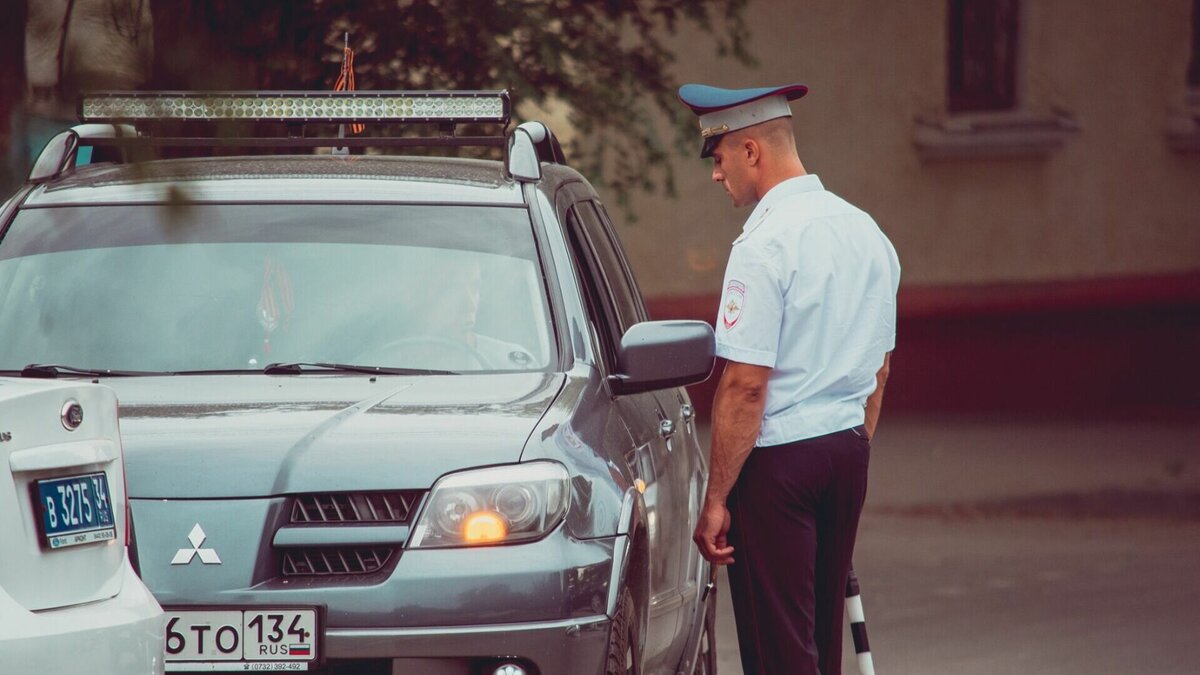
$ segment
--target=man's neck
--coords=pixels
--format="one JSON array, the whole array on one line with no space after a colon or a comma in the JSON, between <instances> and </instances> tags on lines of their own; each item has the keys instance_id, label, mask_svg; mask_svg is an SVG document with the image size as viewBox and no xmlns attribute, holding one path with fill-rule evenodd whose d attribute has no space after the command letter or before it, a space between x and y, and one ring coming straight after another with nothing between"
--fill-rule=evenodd
<instances>
[{"instance_id":1,"label":"man's neck","mask_svg":"<svg viewBox=\"0 0 1200 675\"><path fill-rule=\"evenodd\" d=\"M772 188L787 180L807 175L805 168L798 158L777 168L764 172L756 187L756 195L759 202Z\"/></svg>"}]
</instances>

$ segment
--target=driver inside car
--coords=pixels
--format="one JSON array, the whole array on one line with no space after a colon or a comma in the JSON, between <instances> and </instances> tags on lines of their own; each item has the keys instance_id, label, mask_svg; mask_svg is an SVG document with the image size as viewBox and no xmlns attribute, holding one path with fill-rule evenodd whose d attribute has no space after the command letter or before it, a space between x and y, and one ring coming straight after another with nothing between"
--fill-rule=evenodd
<instances>
[{"instance_id":1,"label":"driver inside car","mask_svg":"<svg viewBox=\"0 0 1200 675\"><path fill-rule=\"evenodd\" d=\"M426 280L427 288L417 292L411 299L419 305L412 310L412 323L407 337L394 342L396 355L403 358L403 362L395 365L452 370L525 370L534 366L534 359L528 351L519 345L478 332L477 328L483 285L482 265L478 259L455 256L437 264Z\"/></svg>"}]
</instances>

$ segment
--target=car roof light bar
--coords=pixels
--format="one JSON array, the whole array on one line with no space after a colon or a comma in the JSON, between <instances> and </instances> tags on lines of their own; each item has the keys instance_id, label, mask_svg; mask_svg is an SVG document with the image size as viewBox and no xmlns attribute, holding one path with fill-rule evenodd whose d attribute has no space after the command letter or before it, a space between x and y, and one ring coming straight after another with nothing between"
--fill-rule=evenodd
<instances>
[{"instance_id":1,"label":"car roof light bar","mask_svg":"<svg viewBox=\"0 0 1200 675\"><path fill-rule=\"evenodd\" d=\"M505 147L507 140L502 136L439 136L417 137L348 137L342 138L320 137L160 137L142 136L140 137L108 138L90 140L87 144L99 147L206 147L269 148L384 147L415 148L440 147Z\"/></svg>"},{"instance_id":2,"label":"car roof light bar","mask_svg":"<svg viewBox=\"0 0 1200 675\"><path fill-rule=\"evenodd\" d=\"M507 90L499 91L440 91L270 92L249 91L209 92L100 92L84 94L80 99L78 115L81 122L205 122L236 121L302 123L493 123L508 124L511 112L511 102Z\"/></svg>"}]
</instances>

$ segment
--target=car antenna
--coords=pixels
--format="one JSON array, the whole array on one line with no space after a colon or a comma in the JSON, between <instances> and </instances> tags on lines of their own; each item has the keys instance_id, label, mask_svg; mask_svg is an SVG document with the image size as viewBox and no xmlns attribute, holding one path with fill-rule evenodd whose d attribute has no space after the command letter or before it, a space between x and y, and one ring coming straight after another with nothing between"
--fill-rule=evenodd
<instances>
[{"instance_id":1,"label":"car antenna","mask_svg":"<svg viewBox=\"0 0 1200 675\"><path fill-rule=\"evenodd\" d=\"M353 66L354 62L354 52L349 46L349 34L347 30L344 34L343 56L340 73L334 87L334 91L355 91L355 83ZM349 156L349 146L332 148L331 154L339 156ZM351 134L361 134L364 130L364 125L359 123L351 123ZM346 124L339 124L338 139L346 138Z\"/></svg>"}]
</instances>

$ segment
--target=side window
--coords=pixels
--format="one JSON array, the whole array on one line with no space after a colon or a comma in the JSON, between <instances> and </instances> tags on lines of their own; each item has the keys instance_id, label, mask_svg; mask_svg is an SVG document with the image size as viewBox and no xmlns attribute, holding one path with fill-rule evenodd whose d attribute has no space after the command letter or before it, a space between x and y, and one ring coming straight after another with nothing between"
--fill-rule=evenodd
<instances>
[{"instance_id":1,"label":"side window","mask_svg":"<svg viewBox=\"0 0 1200 675\"><path fill-rule=\"evenodd\" d=\"M620 251L615 245L606 228L593 201L581 201L575 205L590 249L598 264L612 301L616 316L616 341L630 327L642 320L644 312L641 301Z\"/></svg>"},{"instance_id":2,"label":"side window","mask_svg":"<svg viewBox=\"0 0 1200 675\"><path fill-rule=\"evenodd\" d=\"M947 69L948 108L952 112L962 112L1012 109L1017 105L1016 84L1016 67L1018 43L1018 0L949 0L948 14Z\"/></svg>"},{"instance_id":3,"label":"side window","mask_svg":"<svg viewBox=\"0 0 1200 675\"><path fill-rule=\"evenodd\" d=\"M582 277L580 281L584 292L586 305L595 329L599 332L601 358L610 365L614 363L615 355L613 348L619 338L618 328L619 318L614 310L615 303L604 281L604 273L588 243L580 217L574 205L566 211L566 221L569 240Z\"/></svg>"},{"instance_id":4,"label":"side window","mask_svg":"<svg viewBox=\"0 0 1200 675\"><path fill-rule=\"evenodd\" d=\"M632 291L635 306L639 316L638 321L649 321L649 315L644 302L644 297L641 292L632 268L617 238L612 219L603 205L597 202L593 202L606 226L607 231L612 239L615 252L621 260L623 268L626 272L628 284Z\"/></svg>"}]
</instances>

